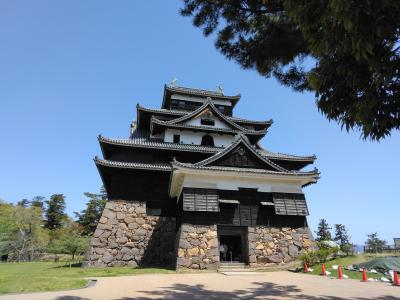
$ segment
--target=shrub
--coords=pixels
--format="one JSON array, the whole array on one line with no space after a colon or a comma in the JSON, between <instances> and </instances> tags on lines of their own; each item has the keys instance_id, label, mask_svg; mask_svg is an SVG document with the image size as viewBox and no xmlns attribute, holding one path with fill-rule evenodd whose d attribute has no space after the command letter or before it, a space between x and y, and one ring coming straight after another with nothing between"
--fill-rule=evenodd
<instances>
[{"instance_id":1,"label":"shrub","mask_svg":"<svg viewBox=\"0 0 400 300\"><path fill-rule=\"evenodd\" d=\"M299 257L301 261L306 262L308 266L312 266L316 264L317 263L316 258L315 251L311 251L313 250L306 252Z\"/></svg>"}]
</instances>

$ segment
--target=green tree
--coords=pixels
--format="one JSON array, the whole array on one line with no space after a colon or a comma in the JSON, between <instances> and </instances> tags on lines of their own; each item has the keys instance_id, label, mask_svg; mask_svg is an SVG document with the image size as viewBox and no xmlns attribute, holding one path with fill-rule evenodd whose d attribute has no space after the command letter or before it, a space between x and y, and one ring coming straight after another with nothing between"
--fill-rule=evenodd
<instances>
[{"instance_id":1,"label":"green tree","mask_svg":"<svg viewBox=\"0 0 400 300\"><path fill-rule=\"evenodd\" d=\"M76 255L83 254L87 250L90 241L90 237L82 235L83 233L83 228L77 223L73 222L66 227L62 229L63 232L62 237L63 235L62 244L66 254L67 253L70 254L72 259L72 263L74 263Z\"/></svg>"},{"instance_id":2,"label":"green tree","mask_svg":"<svg viewBox=\"0 0 400 300\"><path fill-rule=\"evenodd\" d=\"M90 241L90 237L83 235L83 227L71 220L69 218L65 223L64 227L54 230L52 235L52 239L47 248L49 252L55 254L55 262L58 259L57 254L63 253L67 253L71 255L71 263L74 263L76 255L83 254L87 250Z\"/></svg>"},{"instance_id":3,"label":"green tree","mask_svg":"<svg viewBox=\"0 0 400 300\"><path fill-rule=\"evenodd\" d=\"M346 228L345 225L341 224L336 224L334 225L335 231L335 235L334 239L340 246L343 251L343 246L347 244L350 244L350 237Z\"/></svg>"},{"instance_id":4,"label":"green tree","mask_svg":"<svg viewBox=\"0 0 400 300\"><path fill-rule=\"evenodd\" d=\"M45 197L39 196L35 196L35 198L34 196L30 202L30 205L33 207L37 207L43 210L44 210Z\"/></svg>"},{"instance_id":5,"label":"green tree","mask_svg":"<svg viewBox=\"0 0 400 300\"><path fill-rule=\"evenodd\" d=\"M18 207L19 206L28 207L29 203L29 200L25 199L23 199L17 202Z\"/></svg>"},{"instance_id":6,"label":"green tree","mask_svg":"<svg viewBox=\"0 0 400 300\"><path fill-rule=\"evenodd\" d=\"M400 83L399 79L400 63L399 37L400 27L400 2L395 0L365 1L271 0L236 0L232 1L216 0L184 0L184 6L180 13L185 16L192 16L194 26L203 28L203 33L207 36L216 33L215 47L229 59L236 60L244 69L255 69L263 76L268 77L273 76L281 83L298 91L314 91L319 111L330 120L335 120L348 130L359 128L365 138L380 139L390 134L391 130L400 129Z\"/></svg>"},{"instance_id":7,"label":"green tree","mask_svg":"<svg viewBox=\"0 0 400 300\"><path fill-rule=\"evenodd\" d=\"M320 219L318 226L318 230L315 232L317 236L316 240L319 241L331 240L331 233L330 231L331 227L330 227L325 219Z\"/></svg>"},{"instance_id":8,"label":"green tree","mask_svg":"<svg viewBox=\"0 0 400 300\"><path fill-rule=\"evenodd\" d=\"M377 232L369 234L367 236L366 246L369 251L376 253L381 252L383 247L384 248L387 244L388 243L384 240L381 240L379 237Z\"/></svg>"},{"instance_id":9,"label":"green tree","mask_svg":"<svg viewBox=\"0 0 400 300\"><path fill-rule=\"evenodd\" d=\"M65 252L63 242L59 233L59 230L55 229L57 230L50 231L49 236L50 234L50 239L46 249L48 253L50 253L54 254L54 262L58 262L59 259L58 254L61 254Z\"/></svg>"},{"instance_id":10,"label":"green tree","mask_svg":"<svg viewBox=\"0 0 400 300\"><path fill-rule=\"evenodd\" d=\"M42 222L41 217L42 213L39 208L31 207L25 207L21 205L14 206L10 205L1 205L0 210L0 216L2 220L0 225L2 233L2 242L1 244L2 252L9 255L13 255L18 262L22 260L30 260L34 258L36 254L42 253L46 246L48 241L48 237L46 232L41 225ZM5 214L9 214L6 217Z\"/></svg>"},{"instance_id":11,"label":"green tree","mask_svg":"<svg viewBox=\"0 0 400 300\"><path fill-rule=\"evenodd\" d=\"M52 230L60 228L65 220L66 220L67 216L65 213L65 207L66 209L65 200L65 196L62 194L55 194L50 197L50 199L45 203L47 204L47 208L45 212L45 224L46 228Z\"/></svg>"},{"instance_id":12,"label":"green tree","mask_svg":"<svg viewBox=\"0 0 400 300\"><path fill-rule=\"evenodd\" d=\"M11 204L7 203L4 201L0 201L0 255L8 255L11 251L8 246L8 242L13 236L16 228L12 218L12 213L14 208Z\"/></svg>"},{"instance_id":13,"label":"green tree","mask_svg":"<svg viewBox=\"0 0 400 300\"><path fill-rule=\"evenodd\" d=\"M89 199L86 205L86 208L79 213L74 211L74 213L77 219L77 223L83 227L83 235L89 235L93 234L95 230L101 216L104 208L107 201L107 196L105 192L104 188L102 188L99 194L90 193L85 191L84 195L89 198Z\"/></svg>"}]
</instances>

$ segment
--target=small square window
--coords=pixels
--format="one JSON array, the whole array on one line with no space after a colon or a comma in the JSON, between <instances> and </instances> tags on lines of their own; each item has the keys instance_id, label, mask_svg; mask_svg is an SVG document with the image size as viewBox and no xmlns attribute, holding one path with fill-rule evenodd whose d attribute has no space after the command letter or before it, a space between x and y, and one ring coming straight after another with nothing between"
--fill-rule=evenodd
<instances>
[{"instance_id":1,"label":"small square window","mask_svg":"<svg viewBox=\"0 0 400 300\"><path fill-rule=\"evenodd\" d=\"M180 135L176 134L174 134L173 137L173 143L180 143Z\"/></svg>"},{"instance_id":2,"label":"small square window","mask_svg":"<svg viewBox=\"0 0 400 300\"><path fill-rule=\"evenodd\" d=\"M215 121L211 119L201 119L201 125L214 126L215 126Z\"/></svg>"}]
</instances>

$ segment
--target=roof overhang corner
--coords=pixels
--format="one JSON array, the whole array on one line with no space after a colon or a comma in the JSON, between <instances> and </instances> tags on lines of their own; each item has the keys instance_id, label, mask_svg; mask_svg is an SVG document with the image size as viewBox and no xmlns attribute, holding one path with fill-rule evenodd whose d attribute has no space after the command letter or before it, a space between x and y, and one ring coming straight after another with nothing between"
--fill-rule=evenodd
<instances>
[{"instance_id":1,"label":"roof overhang corner","mask_svg":"<svg viewBox=\"0 0 400 300\"><path fill-rule=\"evenodd\" d=\"M172 169L169 187L169 195L171 198L175 198L175 196L178 200L183 189L184 177L185 179L185 173L178 167L172 161Z\"/></svg>"}]
</instances>

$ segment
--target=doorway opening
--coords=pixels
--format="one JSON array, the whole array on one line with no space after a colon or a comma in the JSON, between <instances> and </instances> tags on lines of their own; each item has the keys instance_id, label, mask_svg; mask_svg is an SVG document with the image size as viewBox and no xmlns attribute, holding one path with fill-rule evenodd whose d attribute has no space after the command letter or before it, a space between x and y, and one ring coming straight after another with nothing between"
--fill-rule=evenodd
<instances>
[{"instance_id":1,"label":"doorway opening","mask_svg":"<svg viewBox=\"0 0 400 300\"><path fill-rule=\"evenodd\" d=\"M235 226L218 226L218 238L219 242L220 262L225 263L236 262L247 263L247 227Z\"/></svg>"},{"instance_id":2,"label":"doorway opening","mask_svg":"<svg viewBox=\"0 0 400 300\"><path fill-rule=\"evenodd\" d=\"M232 235L234 236L226 235L221 235L220 238L220 247L225 251L221 252L220 250L220 261L223 262L243 262L242 244L241 237L242 236L238 236Z\"/></svg>"}]
</instances>

